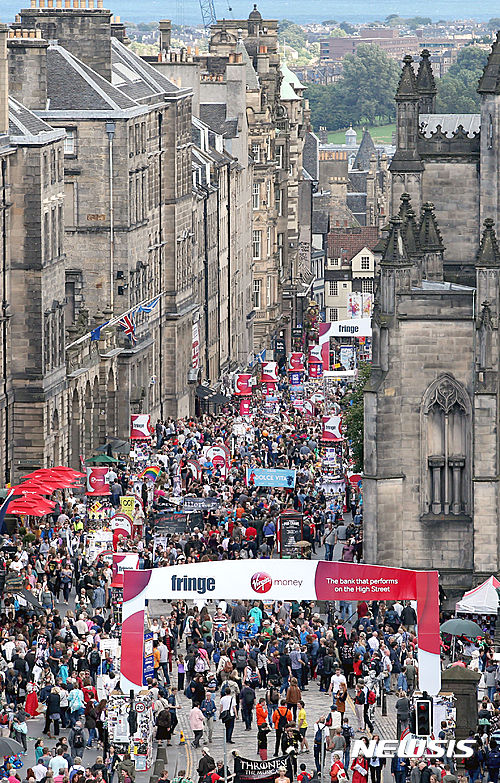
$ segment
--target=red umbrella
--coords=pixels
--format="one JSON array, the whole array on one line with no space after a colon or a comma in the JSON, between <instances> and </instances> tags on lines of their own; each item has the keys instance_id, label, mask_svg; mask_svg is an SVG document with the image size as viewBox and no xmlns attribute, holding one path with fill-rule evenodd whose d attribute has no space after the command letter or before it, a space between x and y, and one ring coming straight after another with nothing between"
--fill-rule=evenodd
<instances>
[{"instance_id":1,"label":"red umbrella","mask_svg":"<svg viewBox=\"0 0 500 783\"><path fill-rule=\"evenodd\" d=\"M70 475L76 478L82 478L86 477L86 474L73 469L68 467L61 466L57 466L50 469L54 472L63 473L69 476Z\"/></svg>"},{"instance_id":2,"label":"red umbrella","mask_svg":"<svg viewBox=\"0 0 500 783\"><path fill-rule=\"evenodd\" d=\"M51 512L55 506L42 498L33 498L10 502L7 512L11 514L27 514L41 517Z\"/></svg>"}]
</instances>

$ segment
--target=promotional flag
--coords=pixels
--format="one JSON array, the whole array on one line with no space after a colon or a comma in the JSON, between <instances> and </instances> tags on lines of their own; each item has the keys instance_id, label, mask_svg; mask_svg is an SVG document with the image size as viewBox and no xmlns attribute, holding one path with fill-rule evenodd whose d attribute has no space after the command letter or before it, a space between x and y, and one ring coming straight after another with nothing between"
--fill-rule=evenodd
<instances>
[{"instance_id":1,"label":"promotional flag","mask_svg":"<svg viewBox=\"0 0 500 783\"><path fill-rule=\"evenodd\" d=\"M291 488L295 487L296 477L296 470L279 469L247 468L246 473L246 481L247 485L274 487L280 487Z\"/></svg>"},{"instance_id":2,"label":"promotional flag","mask_svg":"<svg viewBox=\"0 0 500 783\"><path fill-rule=\"evenodd\" d=\"M265 396L273 396L276 392L276 383L272 382L267 382L262 385L262 394Z\"/></svg>"},{"instance_id":3,"label":"promotional flag","mask_svg":"<svg viewBox=\"0 0 500 783\"><path fill-rule=\"evenodd\" d=\"M199 327L199 322L197 321L192 324L192 356L191 365L194 370L199 370L200 366L200 350Z\"/></svg>"},{"instance_id":4,"label":"promotional flag","mask_svg":"<svg viewBox=\"0 0 500 783\"><path fill-rule=\"evenodd\" d=\"M252 396L252 374L238 374L235 378L235 395L243 395Z\"/></svg>"},{"instance_id":5,"label":"promotional flag","mask_svg":"<svg viewBox=\"0 0 500 783\"><path fill-rule=\"evenodd\" d=\"M194 458L190 458L186 464L190 470L195 480L199 482L202 480L202 467L199 461Z\"/></svg>"},{"instance_id":6,"label":"promotional flag","mask_svg":"<svg viewBox=\"0 0 500 783\"><path fill-rule=\"evenodd\" d=\"M133 496L126 495L120 497L120 512L125 515L129 517L129 519L133 520L135 508L135 497Z\"/></svg>"},{"instance_id":7,"label":"promotional flag","mask_svg":"<svg viewBox=\"0 0 500 783\"><path fill-rule=\"evenodd\" d=\"M296 385L301 383L301 374L302 373L293 371L289 373L289 381L290 385Z\"/></svg>"},{"instance_id":8,"label":"promotional flag","mask_svg":"<svg viewBox=\"0 0 500 783\"><path fill-rule=\"evenodd\" d=\"M86 495L95 496L110 495L110 487L107 481L108 467L92 467L88 466L86 469L87 475L87 484Z\"/></svg>"},{"instance_id":9,"label":"promotional flag","mask_svg":"<svg viewBox=\"0 0 500 783\"><path fill-rule=\"evenodd\" d=\"M305 369L304 364L304 354L301 352L294 352L290 354L288 364L288 371L302 371Z\"/></svg>"},{"instance_id":10,"label":"promotional flag","mask_svg":"<svg viewBox=\"0 0 500 783\"><path fill-rule=\"evenodd\" d=\"M123 575L125 569L138 570L139 566L139 554L129 552L125 553L113 553L112 578L112 587L123 587Z\"/></svg>"},{"instance_id":11,"label":"promotional flag","mask_svg":"<svg viewBox=\"0 0 500 783\"><path fill-rule=\"evenodd\" d=\"M247 416L251 414L251 400L248 398L244 398L240 400L239 411L240 416Z\"/></svg>"},{"instance_id":12,"label":"promotional flag","mask_svg":"<svg viewBox=\"0 0 500 783\"><path fill-rule=\"evenodd\" d=\"M130 440L145 440L151 438L150 425L150 414L131 414L131 423Z\"/></svg>"},{"instance_id":13,"label":"promotional flag","mask_svg":"<svg viewBox=\"0 0 500 783\"><path fill-rule=\"evenodd\" d=\"M313 362L309 362L308 369L309 378L314 379L321 378L323 371L323 366L321 363Z\"/></svg>"},{"instance_id":14,"label":"promotional flag","mask_svg":"<svg viewBox=\"0 0 500 783\"><path fill-rule=\"evenodd\" d=\"M329 415L322 417L322 441L335 441L342 440L342 435L340 430L341 424L341 416Z\"/></svg>"},{"instance_id":15,"label":"promotional flag","mask_svg":"<svg viewBox=\"0 0 500 783\"><path fill-rule=\"evenodd\" d=\"M138 479L148 480L148 479L154 482L156 481L159 475L161 470L160 466L154 465L150 465L143 469L138 475Z\"/></svg>"},{"instance_id":16,"label":"promotional flag","mask_svg":"<svg viewBox=\"0 0 500 783\"><path fill-rule=\"evenodd\" d=\"M267 382L272 382L277 381L278 377L278 363L273 361L267 361L262 363L262 370L261 379L262 383Z\"/></svg>"},{"instance_id":17,"label":"promotional flag","mask_svg":"<svg viewBox=\"0 0 500 783\"><path fill-rule=\"evenodd\" d=\"M312 400L305 400L303 404L303 408L304 414L305 414L312 417L314 414L315 409L314 404L310 401Z\"/></svg>"}]
</instances>

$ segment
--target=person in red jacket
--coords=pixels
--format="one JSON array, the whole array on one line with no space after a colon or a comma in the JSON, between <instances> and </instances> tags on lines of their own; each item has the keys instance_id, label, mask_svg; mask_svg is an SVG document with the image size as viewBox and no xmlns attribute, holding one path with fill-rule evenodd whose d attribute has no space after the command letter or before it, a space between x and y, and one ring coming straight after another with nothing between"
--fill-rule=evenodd
<instances>
[{"instance_id":1,"label":"person in red jacket","mask_svg":"<svg viewBox=\"0 0 500 783\"><path fill-rule=\"evenodd\" d=\"M368 775L368 761L364 756L360 754L352 762L350 768L353 773L352 779L352 783L367 783Z\"/></svg>"}]
</instances>

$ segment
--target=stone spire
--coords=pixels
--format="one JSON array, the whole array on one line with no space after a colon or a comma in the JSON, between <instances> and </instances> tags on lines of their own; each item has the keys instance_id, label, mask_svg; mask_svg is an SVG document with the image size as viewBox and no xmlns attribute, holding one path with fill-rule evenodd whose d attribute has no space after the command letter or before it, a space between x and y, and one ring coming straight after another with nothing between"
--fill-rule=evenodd
<instances>
[{"instance_id":1,"label":"stone spire","mask_svg":"<svg viewBox=\"0 0 500 783\"><path fill-rule=\"evenodd\" d=\"M403 220L398 215L390 219L390 226L389 233L380 264L382 266L391 267L406 266L410 266L412 262L410 260L403 234Z\"/></svg>"},{"instance_id":2,"label":"stone spire","mask_svg":"<svg viewBox=\"0 0 500 783\"><path fill-rule=\"evenodd\" d=\"M417 82L412 65L413 59L410 55L406 55L403 59L403 66L395 97L396 101L404 101L410 98L417 99L418 95Z\"/></svg>"},{"instance_id":3,"label":"stone spire","mask_svg":"<svg viewBox=\"0 0 500 783\"><path fill-rule=\"evenodd\" d=\"M437 251L444 252L445 248L442 239L437 223L434 212L434 204L427 202L422 205L422 212L419 233L420 248L424 251Z\"/></svg>"},{"instance_id":4,"label":"stone spire","mask_svg":"<svg viewBox=\"0 0 500 783\"><path fill-rule=\"evenodd\" d=\"M419 95L419 112L424 114L431 113L435 113L435 105L437 90L430 60L430 53L427 49L421 50L421 58L416 80L417 88Z\"/></svg>"},{"instance_id":5,"label":"stone spire","mask_svg":"<svg viewBox=\"0 0 500 783\"><path fill-rule=\"evenodd\" d=\"M481 94L483 93L500 95L500 30L497 34L496 40L493 44L488 60L481 76L477 90Z\"/></svg>"},{"instance_id":6,"label":"stone spire","mask_svg":"<svg viewBox=\"0 0 500 783\"><path fill-rule=\"evenodd\" d=\"M402 182L403 191L409 190L416 203L418 208L420 204L420 177L414 175L423 172L423 164L420 158L417 147L419 120L419 96L415 74L412 66L413 58L408 54L404 59L404 63L395 97L397 108L397 147L389 168L391 172L406 175L411 173L411 181L412 189L407 187L407 177L403 175ZM396 211L397 207L394 199L400 196L394 187L392 212Z\"/></svg>"},{"instance_id":7,"label":"stone spire","mask_svg":"<svg viewBox=\"0 0 500 783\"><path fill-rule=\"evenodd\" d=\"M422 213L419 230L419 239L420 249L422 253L422 277L428 280L439 281L443 281L443 258L445 249L434 212L434 205L429 202L423 203Z\"/></svg>"},{"instance_id":8,"label":"stone spire","mask_svg":"<svg viewBox=\"0 0 500 783\"><path fill-rule=\"evenodd\" d=\"M500 251L495 231L493 227L494 222L490 217L484 220L484 228L478 252L476 258L476 267L481 267L500 268Z\"/></svg>"},{"instance_id":9,"label":"stone spire","mask_svg":"<svg viewBox=\"0 0 500 783\"><path fill-rule=\"evenodd\" d=\"M411 208L410 200L410 194L406 193L401 193L400 200L401 202L399 212L399 217L405 222L407 214Z\"/></svg>"},{"instance_id":10,"label":"stone spire","mask_svg":"<svg viewBox=\"0 0 500 783\"><path fill-rule=\"evenodd\" d=\"M421 253L418 225L416 219L416 215L413 209L410 207L407 211L403 230L406 247L411 259Z\"/></svg>"},{"instance_id":11,"label":"stone spire","mask_svg":"<svg viewBox=\"0 0 500 783\"><path fill-rule=\"evenodd\" d=\"M376 155L376 149L372 138L368 130L365 130L357 153L353 165L353 169L361 171L365 171L369 169L370 162L372 155Z\"/></svg>"}]
</instances>

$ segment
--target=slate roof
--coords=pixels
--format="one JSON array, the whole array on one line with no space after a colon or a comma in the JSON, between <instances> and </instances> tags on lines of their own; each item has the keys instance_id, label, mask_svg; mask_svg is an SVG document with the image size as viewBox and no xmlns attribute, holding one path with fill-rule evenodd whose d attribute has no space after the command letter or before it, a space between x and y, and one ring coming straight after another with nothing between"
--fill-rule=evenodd
<instances>
[{"instance_id":1,"label":"slate roof","mask_svg":"<svg viewBox=\"0 0 500 783\"><path fill-rule=\"evenodd\" d=\"M9 97L9 134L12 141L16 142L29 143L46 142L64 137L64 129L55 129L37 116L12 97Z\"/></svg>"},{"instance_id":2,"label":"slate roof","mask_svg":"<svg viewBox=\"0 0 500 783\"><path fill-rule=\"evenodd\" d=\"M319 146L320 142L318 137L313 132L306 132L304 140L302 164L313 180L319 180Z\"/></svg>"},{"instance_id":3,"label":"slate roof","mask_svg":"<svg viewBox=\"0 0 500 783\"><path fill-rule=\"evenodd\" d=\"M372 155L376 155L376 149L372 138L368 130L365 130L353 164L353 169L361 171L369 169L370 160Z\"/></svg>"},{"instance_id":4,"label":"slate roof","mask_svg":"<svg viewBox=\"0 0 500 783\"><path fill-rule=\"evenodd\" d=\"M366 209L367 193L353 193L347 192L347 205L358 221L362 225L366 225Z\"/></svg>"},{"instance_id":5,"label":"slate roof","mask_svg":"<svg viewBox=\"0 0 500 783\"><path fill-rule=\"evenodd\" d=\"M155 96L173 96L185 93L187 90L182 90L151 65L145 61L116 38L112 37L111 41L112 73L112 84L132 99L140 101Z\"/></svg>"},{"instance_id":6,"label":"slate roof","mask_svg":"<svg viewBox=\"0 0 500 783\"><path fill-rule=\"evenodd\" d=\"M480 114L419 114L419 121L420 130L427 138L436 131L438 125L441 125L441 131L446 135L451 137L456 131L459 125L463 127L465 132L471 137L480 131Z\"/></svg>"},{"instance_id":7,"label":"slate roof","mask_svg":"<svg viewBox=\"0 0 500 783\"><path fill-rule=\"evenodd\" d=\"M313 211L312 216L312 234L325 234L328 232L329 224L329 217L328 212L324 211Z\"/></svg>"},{"instance_id":8,"label":"slate roof","mask_svg":"<svg viewBox=\"0 0 500 783\"><path fill-rule=\"evenodd\" d=\"M479 249L476 258L476 266L483 267L500 267L500 252L496 235L494 228L494 222L491 218L487 218L484 222L484 228Z\"/></svg>"},{"instance_id":9,"label":"slate roof","mask_svg":"<svg viewBox=\"0 0 500 783\"><path fill-rule=\"evenodd\" d=\"M107 81L81 61L76 58L65 49L57 44L53 44L48 47L47 54L48 107L49 111L64 110L84 111L89 110L116 110L132 108L138 105L134 101Z\"/></svg>"},{"instance_id":10,"label":"slate roof","mask_svg":"<svg viewBox=\"0 0 500 783\"><path fill-rule=\"evenodd\" d=\"M367 173L369 172L363 171L354 171L352 170L348 172L348 192L352 192L361 193L366 192L366 187Z\"/></svg>"},{"instance_id":11,"label":"slate roof","mask_svg":"<svg viewBox=\"0 0 500 783\"><path fill-rule=\"evenodd\" d=\"M205 103L200 105L200 120L210 127L212 130L226 138L236 138L238 131L237 119L226 119L226 104L218 103Z\"/></svg>"},{"instance_id":12,"label":"slate roof","mask_svg":"<svg viewBox=\"0 0 500 783\"><path fill-rule=\"evenodd\" d=\"M250 90L259 90L260 86L258 77L249 54L242 40L240 39L237 44L236 48L236 52L242 54L242 60L245 65L246 81L246 88Z\"/></svg>"}]
</instances>

